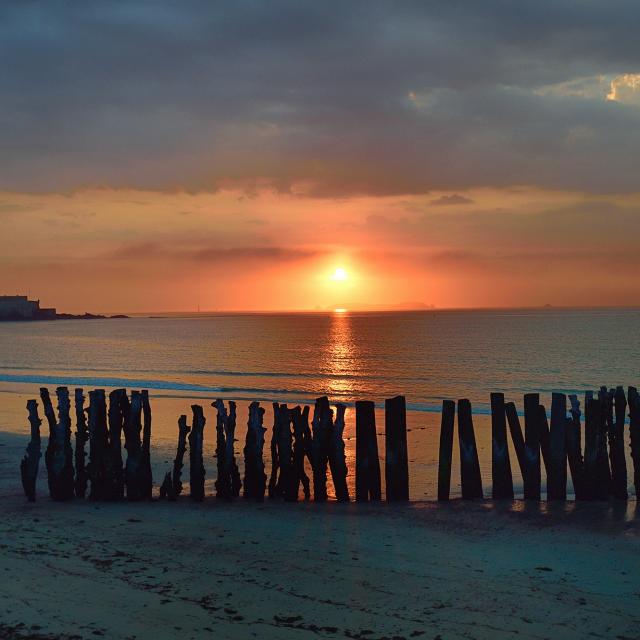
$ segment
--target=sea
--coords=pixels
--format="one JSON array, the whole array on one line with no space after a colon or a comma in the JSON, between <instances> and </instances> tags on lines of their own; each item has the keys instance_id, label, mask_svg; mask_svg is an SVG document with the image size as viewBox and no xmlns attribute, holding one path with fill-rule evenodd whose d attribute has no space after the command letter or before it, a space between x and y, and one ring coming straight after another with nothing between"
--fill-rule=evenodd
<instances>
[{"instance_id":1,"label":"sea","mask_svg":"<svg viewBox=\"0 0 640 640\"><path fill-rule=\"evenodd\" d=\"M210 405L217 397L239 403L236 454L242 468L242 448L246 431L247 405L254 400L264 404L268 440L273 423L271 402L306 405L323 395L347 405L345 438L350 487L353 491L355 468L355 400L375 400L380 459L384 470L384 400L399 394L406 396L411 499L432 500L436 497L440 412L443 399L471 400L485 494L491 492L491 444L489 394L499 390L522 411L522 394L537 391L548 410L553 391L583 395L602 386L640 385L640 309L542 309L466 310L433 310L409 312L219 313L140 315L124 319L3 322L0 326L0 435L28 434L26 399L37 398L39 386L67 387L149 389L152 404L154 469L159 483L174 454L179 414L191 415L191 404L205 407L205 461L209 491L215 478L215 411ZM453 448L452 497L461 493L457 446ZM516 492L522 492L522 481L512 447L511 462ZM265 447L268 472L270 451Z\"/></svg>"}]
</instances>

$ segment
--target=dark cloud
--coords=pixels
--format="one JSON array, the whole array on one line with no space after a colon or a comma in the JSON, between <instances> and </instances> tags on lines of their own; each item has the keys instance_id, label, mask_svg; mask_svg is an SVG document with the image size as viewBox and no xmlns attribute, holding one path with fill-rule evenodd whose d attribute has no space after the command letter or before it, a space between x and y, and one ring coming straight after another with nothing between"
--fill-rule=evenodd
<instances>
[{"instance_id":1,"label":"dark cloud","mask_svg":"<svg viewBox=\"0 0 640 640\"><path fill-rule=\"evenodd\" d=\"M467 197L457 194L453 194L449 195L442 196L431 201L430 200L430 204L434 206L453 205L460 205L471 204L475 201Z\"/></svg>"},{"instance_id":2,"label":"dark cloud","mask_svg":"<svg viewBox=\"0 0 640 640\"><path fill-rule=\"evenodd\" d=\"M142 242L140 243L128 243L115 248L106 253L103 258L107 260L141 262L157 259L179 263L187 261L215 264L219 264L235 262L250 263L254 262L273 263L282 263L308 260L323 255L320 250L304 249L276 246L240 246L236 247L218 246L214 243L200 244L196 243L194 248L177 247L156 242Z\"/></svg>"},{"instance_id":3,"label":"dark cloud","mask_svg":"<svg viewBox=\"0 0 640 640\"><path fill-rule=\"evenodd\" d=\"M424 193L431 189L455 190L471 186L525 184L603 192L637 190L637 153L640 146L640 107L606 101L602 91L579 95L541 89L569 82L640 72L640 47L637 36L640 6L635 0L611 2L561 0L530 2L455 0L448 2L380 2L242 1L226 3L133 0L104 3L30 2L7 0L0 5L0 145L0 188L11 190L64 190L90 185L160 189L212 190L231 183L251 189L266 183L286 192L302 181L310 194L330 197L358 194Z\"/></svg>"}]
</instances>

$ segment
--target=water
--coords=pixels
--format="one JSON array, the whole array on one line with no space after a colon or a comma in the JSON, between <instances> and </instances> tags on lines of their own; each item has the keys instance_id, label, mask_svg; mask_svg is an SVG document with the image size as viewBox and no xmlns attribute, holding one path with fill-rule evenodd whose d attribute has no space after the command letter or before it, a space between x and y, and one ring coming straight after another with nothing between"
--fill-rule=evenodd
<instances>
[{"instance_id":1,"label":"water","mask_svg":"<svg viewBox=\"0 0 640 640\"><path fill-rule=\"evenodd\" d=\"M244 439L243 414L249 401L308 403L321 394L350 405L357 399L373 399L381 406L385 398L401 393L407 397L413 498L434 498L441 399L469 398L473 404L485 488L489 488L490 474L489 392L500 390L519 405L524 392L540 392L548 408L550 392L579 393L605 385L639 384L640 311L636 309L596 310L543 310L439 311L384 313L232 314L184 317L133 318L124 320L69 321L0 324L0 429L26 432L25 397L37 397L37 386L64 386L149 388L153 396L155 442L166 459L175 439L176 419L194 400L205 405L210 425L215 420L209 404L216 397L239 400L240 420L239 438ZM354 411L347 411L347 456L353 470ZM378 413L378 433L384 433L384 415ZM457 471L454 467L453 491L457 491ZM520 482L512 456L516 485ZM264 425L271 425L268 413Z\"/></svg>"}]
</instances>

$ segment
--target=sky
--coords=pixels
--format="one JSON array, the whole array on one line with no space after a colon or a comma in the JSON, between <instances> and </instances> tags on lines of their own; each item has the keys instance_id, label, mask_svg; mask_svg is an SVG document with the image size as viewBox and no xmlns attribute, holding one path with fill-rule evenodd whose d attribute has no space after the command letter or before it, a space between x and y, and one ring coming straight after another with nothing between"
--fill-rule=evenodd
<instances>
[{"instance_id":1,"label":"sky","mask_svg":"<svg viewBox=\"0 0 640 640\"><path fill-rule=\"evenodd\" d=\"M635 0L440 1L249 1L219 2L127 0L104 3L3 0L0 13L0 293L26 293L59 310L73 312L330 309L640 304L640 4Z\"/></svg>"}]
</instances>

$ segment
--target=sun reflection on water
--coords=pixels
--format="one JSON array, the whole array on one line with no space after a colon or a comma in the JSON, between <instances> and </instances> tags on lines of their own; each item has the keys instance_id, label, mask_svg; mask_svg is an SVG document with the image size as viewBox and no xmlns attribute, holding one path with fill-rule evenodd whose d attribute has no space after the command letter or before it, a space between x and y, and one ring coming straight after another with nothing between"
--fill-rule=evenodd
<instances>
[{"instance_id":1,"label":"sun reflection on water","mask_svg":"<svg viewBox=\"0 0 640 640\"><path fill-rule=\"evenodd\" d=\"M336 311L330 317L330 326L324 368L332 376L328 382L328 392L335 395L336 399L348 400L352 398L354 390L352 376L358 372L359 366L357 349L353 334L352 319L349 313L342 309Z\"/></svg>"}]
</instances>

